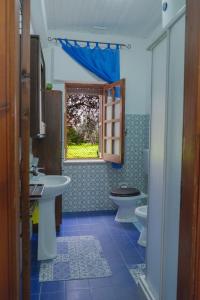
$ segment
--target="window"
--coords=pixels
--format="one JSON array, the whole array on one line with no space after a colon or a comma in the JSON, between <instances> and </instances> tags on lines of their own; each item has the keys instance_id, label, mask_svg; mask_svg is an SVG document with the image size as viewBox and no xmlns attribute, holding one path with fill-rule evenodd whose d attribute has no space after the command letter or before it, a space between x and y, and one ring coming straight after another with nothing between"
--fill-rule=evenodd
<instances>
[{"instance_id":1,"label":"window","mask_svg":"<svg viewBox=\"0 0 200 300\"><path fill-rule=\"evenodd\" d=\"M125 80L119 80L121 81L111 84L84 84L66 83L65 86L65 159L103 159L107 161L118 163L123 163L124 131L124 112L125 90Z\"/></svg>"},{"instance_id":2,"label":"window","mask_svg":"<svg viewBox=\"0 0 200 300\"><path fill-rule=\"evenodd\" d=\"M66 109L65 118L65 159L97 159L101 158L101 151L100 132L99 128L100 108L100 103L102 102L103 90L103 85L75 84L65 84L66 92L65 111Z\"/></svg>"}]
</instances>

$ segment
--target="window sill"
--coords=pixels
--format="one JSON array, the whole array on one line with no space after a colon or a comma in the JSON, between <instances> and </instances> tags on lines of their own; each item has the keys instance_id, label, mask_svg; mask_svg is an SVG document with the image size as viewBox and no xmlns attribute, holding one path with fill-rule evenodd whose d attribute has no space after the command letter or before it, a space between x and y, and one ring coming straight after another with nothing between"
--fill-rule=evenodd
<instances>
[{"instance_id":1,"label":"window sill","mask_svg":"<svg viewBox=\"0 0 200 300\"><path fill-rule=\"evenodd\" d=\"M87 163L91 164L89 163L98 164L103 164L107 162L102 159L70 159L68 160L64 160L64 162L62 163L67 164L81 164Z\"/></svg>"}]
</instances>

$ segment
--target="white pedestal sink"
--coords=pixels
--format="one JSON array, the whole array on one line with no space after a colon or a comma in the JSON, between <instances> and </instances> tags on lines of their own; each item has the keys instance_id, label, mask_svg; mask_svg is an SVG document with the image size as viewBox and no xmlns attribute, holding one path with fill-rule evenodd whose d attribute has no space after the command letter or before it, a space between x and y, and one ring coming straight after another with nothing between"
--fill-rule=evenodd
<instances>
[{"instance_id":1,"label":"white pedestal sink","mask_svg":"<svg viewBox=\"0 0 200 300\"><path fill-rule=\"evenodd\" d=\"M31 183L44 184L44 190L42 198L39 201L39 217L38 240L38 260L46 260L55 258L57 254L56 245L56 237L55 214L55 197L62 194L65 190L67 185L72 180L68 176L50 175L43 176L36 176L31 179Z\"/></svg>"}]
</instances>

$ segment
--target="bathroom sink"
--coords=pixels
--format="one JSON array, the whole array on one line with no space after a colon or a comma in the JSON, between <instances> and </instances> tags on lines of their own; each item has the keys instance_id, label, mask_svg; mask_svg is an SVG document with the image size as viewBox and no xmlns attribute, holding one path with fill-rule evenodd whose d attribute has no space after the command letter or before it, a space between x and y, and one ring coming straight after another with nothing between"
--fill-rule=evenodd
<instances>
[{"instance_id":1,"label":"bathroom sink","mask_svg":"<svg viewBox=\"0 0 200 300\"><path fill-rule=\"evenodd\" d=\"M49 195L54 196L52 195L57 196L63 193L67 185L68 184L69 184L71 180L70 177L66 176L56 175L46 175L42 176L35 176L32 178L30 183L35 183L44 184L44 190L43 197Z\"/></svg>"},{"instance_id":2,"label":"bathroom sink","mask_svg":"<svg viewBox=\"0 0 200 300\"><path fill-rule=\"evenodd\" d=\"M70 177L66 176L54 175L44 175L42 176L33 176L30 181L31 184L44 184L44 191L42 196L39 202L39 215L38 238L38 260L47 260L55 258L57 256L56 237L55 213L55 200L56 196L61 195L65 190L67 186L71 181Z\"/></svg>"}]
</instances>

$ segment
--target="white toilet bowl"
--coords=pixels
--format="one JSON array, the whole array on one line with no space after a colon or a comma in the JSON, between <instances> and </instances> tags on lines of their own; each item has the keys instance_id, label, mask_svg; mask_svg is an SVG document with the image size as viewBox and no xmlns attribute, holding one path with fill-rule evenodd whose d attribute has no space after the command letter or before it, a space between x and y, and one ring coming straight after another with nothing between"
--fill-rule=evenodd
<instances>
[{"instance_id":1,"label":"white toilet bowl","mask_svg":"<svg viewBox=\"0 0 200 300\"><path fill-rule=\"evenodd\" d=\"M139 239L138 240L138 244L144 247L146 247L147 241L147 213L148 207L146 204L145 206L141 206L136 208L135 210L135 214L138 220L142 227Z\"/></svg>"},{"instance_id":2,"label":"white toilet bowl","mask_svg":"<svg viewBox=\"0 0 200 300\"><path fill-rule=\"evenodd\" d=\"M115 195L114 193L111 193L110 198L118 207L118 210L115 219L115 221L120 222L124 222L131 223L136 221L135 210L138 204L138 200L144 199L148 196L142 192L133 196L131 192L129 193L127 192L126 194L126 190L132 190L130 189L123 188L121 189L116 189L119 191L119 195L116 191ZM120 190L122 190L121 194L120 191Z\"/></svg>"}]
</instances>

